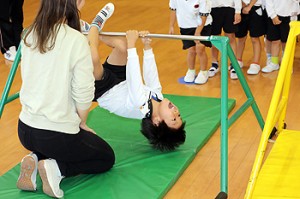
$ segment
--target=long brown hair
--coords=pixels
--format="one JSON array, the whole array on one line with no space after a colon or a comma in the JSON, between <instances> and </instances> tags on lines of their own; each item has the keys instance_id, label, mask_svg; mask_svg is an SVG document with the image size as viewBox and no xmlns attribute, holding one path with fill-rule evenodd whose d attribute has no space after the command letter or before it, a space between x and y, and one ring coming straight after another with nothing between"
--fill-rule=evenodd
<instances>
[{"instance_id":1,"label":"long brown hair","mask_svg":"<svg viewBox=\"0 0 300 199\"><path fill-rule=\"evenodd\" d=\"M24 42L26 46L30 47L34 44L29 44L26 40L28 36L31 32L34 33L34 37L37 37L33 40L35 43L33 48L37 48L41 53L45 53L50 50L54 49L57 33L62 24L66 22L69 26L79 31L80 31L80 13L77 7L77 0L41 0L40 8L36 17L32 25L28 29L25 33Z\"/></svg>"}]
</instances>

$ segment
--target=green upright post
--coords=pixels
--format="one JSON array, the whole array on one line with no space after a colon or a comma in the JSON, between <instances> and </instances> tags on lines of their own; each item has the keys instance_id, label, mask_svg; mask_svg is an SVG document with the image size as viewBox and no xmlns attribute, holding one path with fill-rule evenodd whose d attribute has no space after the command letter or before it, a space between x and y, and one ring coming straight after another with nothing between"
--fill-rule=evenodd
<instances>
[{"instance_id":1,"label":"green upright post","mask_svg":"<svg viewBox=\"0 0 300 199\"><path fill-rule=\"evenodd\" d=\"M19 93L17 93L13 95L8 97L9 92L14 78L18 67L19 61L20 63L21 53L21 46L19 46L15 59L11 68L10 71L9 75L4 88L3 92L2 97L0 100L0 118L1 118L5 104L9 103L10 102L19 97Z\"/></svg>"}]
</instances>

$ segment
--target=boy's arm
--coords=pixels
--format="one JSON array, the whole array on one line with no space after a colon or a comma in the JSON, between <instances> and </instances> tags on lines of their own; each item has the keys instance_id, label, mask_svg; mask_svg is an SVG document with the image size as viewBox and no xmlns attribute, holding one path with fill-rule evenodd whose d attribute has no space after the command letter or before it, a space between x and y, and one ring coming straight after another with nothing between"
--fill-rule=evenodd
<instances>
[{"instance_id":1,"label":"boy's arm","mask_svg":"<svg viewBox=\"0 0 300 199\"><path fill-rule=\"evenodd\" d=\"M128 53L126 71L126 79L129 93L127 101L128 106L136 108L138 108L143 105L146 101L146 97L145 92L143 87L144 87L141 75L139 59L135 46L135 44L139 36L137 31L136 31L130 30L132 31L127 31L126 35L127 41L127 47L128 47L127 51Z\"/></svg>"},{"instance_id":2,"label":"boy's arm","mask_svg":"<svg viewBox=\"0 0 300 199\"><path fill-rule=\"evenodd\" d=\"M146 87L147 86L153 91L157 94L159 99L162 99L162 95L161 93L162 89L159 78L158 74L157 67L155 59L151 45L151 39L147 37L148 31L141 31L140 34L142 37L142 41L144 44L144 48L143 67L143 76L145 83Z\"/></svg>"},{"instance_id":3,"label":"boy's arm","mask_svg":"<svg viewBox=\"0 0 300 199\"><path fill-rule=\"evenodd\" d=\"M174 27L176 20L176 1L172 0L169 1L170 15L169 31L169 34L174 34Z\"/></svg>"}]
</instances>

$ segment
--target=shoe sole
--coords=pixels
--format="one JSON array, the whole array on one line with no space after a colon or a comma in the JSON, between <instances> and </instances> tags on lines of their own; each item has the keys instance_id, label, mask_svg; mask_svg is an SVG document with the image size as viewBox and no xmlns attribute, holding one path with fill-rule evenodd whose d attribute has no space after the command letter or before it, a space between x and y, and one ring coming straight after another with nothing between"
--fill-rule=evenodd
<instances>
[{"instance_id":1,"label":"shoe sole","mask_svg":"<svg viewBox=\"0 0 300 199\"><path fill-rule=\"evenodd\" d=\"M38 169L40 177L41 177L43 185L43 192L48 195L52 197L58 198L57 197L54 193L49 183L48 177L47 176L47 172L45 168L44 161L40 161L38 165Z\"/></svg>"},{"instance_id":2,"label":"shoe sole","mask_svg":"<svg viewBox=\"0 0 300 199\"><path fill-rule=\"evenodd\" d=\"M29 191L36 191L36 186L35 182L32 182L32 176L37 174L37 166L35 161L33 157L29 156L26 156L22 161L21 166L20 175L17 182L17 188L22 190Z\"/></svg>"}]
</instances>

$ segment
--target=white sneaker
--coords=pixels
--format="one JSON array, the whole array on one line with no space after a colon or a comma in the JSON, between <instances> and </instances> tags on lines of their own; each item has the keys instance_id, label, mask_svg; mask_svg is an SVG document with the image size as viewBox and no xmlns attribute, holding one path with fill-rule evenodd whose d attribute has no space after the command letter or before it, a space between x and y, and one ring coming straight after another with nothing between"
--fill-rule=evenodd
<instances>
[{"instance_id":1,"label":"white sneaker","mask_svg":"<svg viewBox=\"0 0 300 199\"><path fill-rule=\"evenodd\" d=\"M230 71L230 78L234 80L238 79L238 77L235 70L232 68Z\"/></svg>"},{"instance_id":2,"label":"white sneaker","mask_svg":"<svg viewBox=\"0 0 300 199\"><path fill-rule=\"evenodd\" d=\"M194 81L195 84L205 84L208 80L209 76L208 78L208 71L200 71L197 76L195 80Z\"/></svg>"},{"instance_id":3,"label":"white sneaker","mask_svg":"<svg viewBox=\"0 0 300 199\"><path fill-rule=\"evenodd\" d=\"M33 153L27 155L22 159L20 169L20 173L19 177L17 181L17 187L22 190L29 191L35 191L36 189L36 177L37 173L38 161L37 156Z\"/></svg>"},{"instance_id":4,"label":"white sneaker","mask_svg":"<svg viewBox=\"0 0 300 199\"><path fill-rule=\"evenodd\" d=\"M4 58L8 60L13 62L16 56L16 47L14 46L12 46L8 49L10 50L7 50L4 54Z\"/></svg>"},{"instance_id":5,"label":"white sneaker","mask_svg":"<svg viewBox=\"0 0 300 199\"><path fill-rule=\"evenodd\" d=\"M238 60L238 65L239 63L240 68L243 68L243 62Z\"/></svg>"},{"instance_id":6,"label":"white sneaker","mask_svg":"<svg viewBox=\"0 0 300 199\"><path fill-rule=\"evenodd\" d=\"M218 64L216 63L212 63L212 65L208 72L208 76L211 77L215 76L216 74L219 70Z\"/></svg>"},{"instance_id":7,"label":"white sneaker","mask_svg":"<svg viewBox=\"0 0 300 199\"><path fill-rule=\"evenodd\" d=\"M108 18L110 18L114 11L114 4L112 3L107 3L98 13L91 24L91 26L96 26L98 28L99 32L103 29L104 25Z\"/></svg>"},{"instance_id":8,"label":"white sneaker","mask_svg":"<svg viewBox=\"0 0 300 199\"><path fill-rule=\"evenodd\" d=\"M188 83L190 83L194 82L195 78L196 75L195 70L191 70L189 69L186 74L184 78L184 81Z\"/></svg>"},{"instance_id":9,"label":"white sneaker","mask_svg":"<svg viewBox=\"0 0 300 199\"><path fill-rule=\"evenodd\" d=\"M275 64L271 62L271 63L263 68L262 67L262 72L267 73L274 72L272 71L279 70L279 64Z\"/></svg>"},{"instance_id":10,"label":"white sneaker","mask_svg":"<svg viewBox=\"0 0 300 199\"><path fill-rule=\"evenodd\" d=\"M88 33L90 29L90 24L89 24L85 21L80 19L81 31L83 34L88 34Z\"/></svg>"},{"instance_id":11,"label":"white sneaker","mask_svg":"<svg viewBox=\"0 0 300 199\"><path fill-rule=\"evenodd\" d=\"M252 63L247 71L247 74L254 75L258 74L260 70L260 65Z\"/></svg>"},{"instance_id":12,"label":"white sneaker","mask_svg":"<svg viewBox=\"0 0 300 199\"><path fill-rule=\"evenodd\" d=\"M38 166L38 170L43 183L43 189L44 193L52 197L61 198L64 196L64 192L61 190L59 186L62 179L63 179L63 175L62 177L57 163L56 160L52 159L45 159L47 160L43 160L39 161Z\"/></svg>"}]
</instances>

